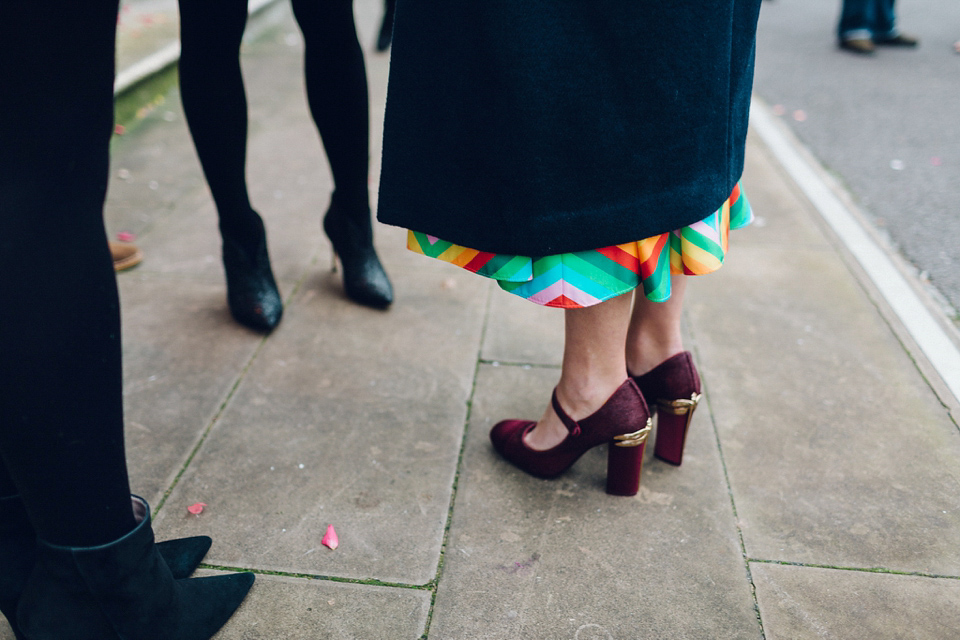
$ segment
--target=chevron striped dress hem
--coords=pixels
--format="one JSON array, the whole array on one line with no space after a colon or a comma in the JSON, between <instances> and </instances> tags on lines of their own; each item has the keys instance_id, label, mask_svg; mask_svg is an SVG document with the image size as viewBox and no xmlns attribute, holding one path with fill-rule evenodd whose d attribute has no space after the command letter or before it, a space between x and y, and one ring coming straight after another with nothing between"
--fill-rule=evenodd
<instances>
[{"instance_id":1,"label":"chevron striped dress hem","mask_svg":"<svg viewBox=\"0 0 960 640\"><path fill-rule=\"evenodd\" d=\"M702 220L686 227L633 242L585 251L537 257L490 253L463 247L417 231L408 231L408 249L495 280L502 289L543 306L567 309L587 307L642 287L644 295L651 301L663 302L671 296L671 274L705 275L721 268L728 249L729 230L742 228L753 222L753 212L738 182L730 196L721 207Z\"/></svg>"}]
</instances>

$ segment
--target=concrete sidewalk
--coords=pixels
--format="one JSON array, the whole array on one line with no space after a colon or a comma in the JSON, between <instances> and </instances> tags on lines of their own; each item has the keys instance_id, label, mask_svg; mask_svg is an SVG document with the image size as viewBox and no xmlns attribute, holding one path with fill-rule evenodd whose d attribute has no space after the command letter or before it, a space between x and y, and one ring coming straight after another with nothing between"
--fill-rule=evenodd
<instances>
[{"instance_id":1,"label":"concrete sidewalk","mask_svg":"<svg viewBox=\"0 0 960 640\"><path fill-rule=\"evenodd\" d=\"M132 486L153 506L158 539L207 533L215 540L202 572L253 570L259 574L249 597L217 639L473 639L956 638L960 625L960 435L939 382L902 341L897 323L764 146L751 138L744 184L758 217L757 224L733 235L728 262L718 274L692 280L685 329L704 381L706 399L694 419L683 467L675 468L647 456L640 495L620 499L604 494L605 452L593 450L559 480L542 482L516 470L493 454L486 433L499 418L539 416L559 375L563 314L517 299L478 277L406 251L404 230L378 226L377 247L396 288L397 302L385 313L346 302L319 223L333 184L306 106L301 81L301 39L285 2L261 14L261 31L243 50L251 113L248 172L253 202L267 222L273 265L287 305L282 325L266 339L232 323L226 305L214 211L173 89L116 144L107 212L109 232L133 232L146 257L137 269L119 274L124 318L126 409ZM388 57L368 56L373 111L371 189L375 192ZM362 43L371 52L380 13L379 0L356 0ZM341 546L333 551L319 544L329 523L336 527ZM199 517L185 509L198 501L208 505Z\"/></svg>"}]
</instances>

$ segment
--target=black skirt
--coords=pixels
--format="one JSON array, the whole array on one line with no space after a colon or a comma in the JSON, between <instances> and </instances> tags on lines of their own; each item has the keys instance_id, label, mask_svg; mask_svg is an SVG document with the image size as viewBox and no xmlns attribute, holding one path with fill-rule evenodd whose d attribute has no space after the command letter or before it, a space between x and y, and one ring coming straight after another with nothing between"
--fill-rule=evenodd
<instances>
[{"instance_id":1,"label":"black skirt","mask_svg":"<svg viewBox=\"0 0 960 640\"><path fill-rule=\"evenodd\" d=\"M755 36L760 0L709 0L669 3L640 0L444 0L398 0L387 101L378 219L479 250L533 256L585 250L628 242L676 229L706 217L729 196L742 172L752 78Z\"/></svg>"}]
</instances>

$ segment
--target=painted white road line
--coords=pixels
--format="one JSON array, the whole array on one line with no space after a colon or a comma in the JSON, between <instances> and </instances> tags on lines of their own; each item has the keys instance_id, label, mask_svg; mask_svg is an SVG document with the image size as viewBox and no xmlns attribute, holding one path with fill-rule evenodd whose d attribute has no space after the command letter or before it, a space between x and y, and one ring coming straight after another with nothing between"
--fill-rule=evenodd
<instances>
[{"instance_id":1,"label":"painted white road line","mask_svg":"<svg viewBox=\"0 0 960 640\"><path fill-rule=\"evenodd\" d=\"M750 124L805 195L860 264L956 398L960 403L960 351L885 252L872 238L823 178L819 170L798 149L798 143L765 107L754 101L750 113Z\"/></svg>"}]
</instances>

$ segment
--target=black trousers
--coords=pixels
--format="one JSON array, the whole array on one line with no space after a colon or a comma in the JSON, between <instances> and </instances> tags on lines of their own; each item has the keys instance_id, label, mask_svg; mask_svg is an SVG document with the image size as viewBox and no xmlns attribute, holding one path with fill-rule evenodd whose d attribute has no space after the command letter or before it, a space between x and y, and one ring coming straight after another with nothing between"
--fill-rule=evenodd
<instances>
[{"instance_id":1,"label":"black trousers","mask_svg":"<svg viewBox=\"0 0 960 640\"><path fill-rule=\"evenodd\" d=\"M119 300L102 218L108 175L108 146L113 124L114 45L118 0L59 2L43 0L0 0L0 495L20 494L40 538L56 544L87 546L114 540L134 527L124 453Z\"/></svg>"}]
</instances>

